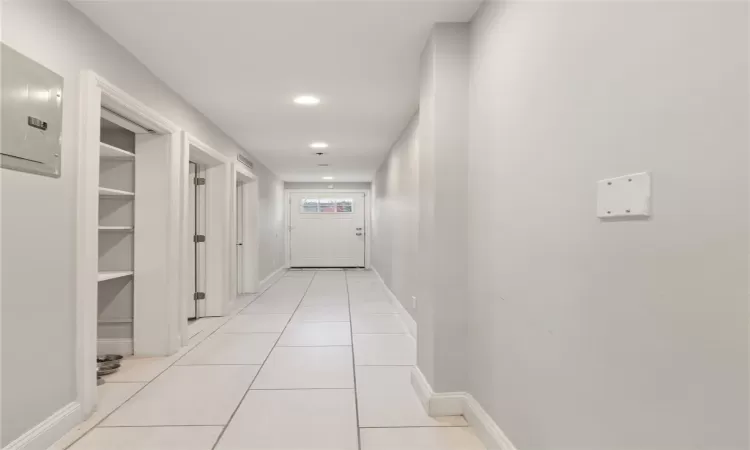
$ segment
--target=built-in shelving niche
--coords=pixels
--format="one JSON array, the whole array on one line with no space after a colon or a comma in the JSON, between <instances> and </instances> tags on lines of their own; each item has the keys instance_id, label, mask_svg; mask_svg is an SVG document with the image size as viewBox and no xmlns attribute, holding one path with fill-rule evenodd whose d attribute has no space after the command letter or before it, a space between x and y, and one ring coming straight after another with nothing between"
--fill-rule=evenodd
<instances>
[{"instance_id":1,"label":"built-in shelving niche","mask_svg":"<svg viewBox=\"0 0 750 450\"><path fill-rule=\"evenodd\" d=\"M136 144L135 133L105 119L101 119L101 130L99 188L99 224L98 327L98 354L113 353L127 355L133 354L133 349L134 261L134 240L136 236L134 229L135 183L135 162Z\"/></svg>"}]
</instances>

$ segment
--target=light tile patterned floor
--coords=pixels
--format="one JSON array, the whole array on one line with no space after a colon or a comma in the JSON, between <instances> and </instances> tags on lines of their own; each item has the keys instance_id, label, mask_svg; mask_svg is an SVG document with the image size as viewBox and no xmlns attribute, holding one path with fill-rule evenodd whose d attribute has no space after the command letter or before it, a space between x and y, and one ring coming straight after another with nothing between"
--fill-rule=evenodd
<instances>
[{"instance_id":1,"label":"light tile patterned floor","mask_svg":"<svg viewBox=\"0 0 750 450\"><path fill-rule=\"evenodd\" d=\"M260 295L247 297L232 317L202 319L190 327L196 331L188 346L168 358L126 359L121 370L99 388L100 405L97 413L50 448L56 450L250 450L481 450L485 449L462 417L432 418L426 415L410 384L410 370L416 360L416 347L377 276L368 271L291 271Z\"/></svg>"}]
</instances>

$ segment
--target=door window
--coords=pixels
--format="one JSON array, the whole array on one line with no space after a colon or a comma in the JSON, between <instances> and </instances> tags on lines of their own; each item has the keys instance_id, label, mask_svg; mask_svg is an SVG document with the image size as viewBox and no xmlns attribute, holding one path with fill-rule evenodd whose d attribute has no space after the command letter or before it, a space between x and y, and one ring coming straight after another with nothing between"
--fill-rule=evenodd
<instances>
[{"instance_id":1,"label":"door window","mask_svg":"<svg viewBox=\"0 0 750 450\"><path fill-rule=\"evenodd\" d=\"M320 212L323 213L331 213L336 212L336 200L334 199L326 199L322 198L319 200L319 204Z\"/></svg>"},{"instance_id":2,"label":"door window","mask_svg":"<svg viewBox=\"0 0 750 450\"><path fill-rule=\"evenodd\" d=\"M341 198L337 199L325 198L303 198L300 203L300 213L324 213L328 214L335 213L354 213L354 202L352 198Z\"/></svg>"},{"instance_id":3,"label":"door window","mask_svg":"<svg viewBox=\"0 0 750 450\"><path fill-rule=\"evenodd\" d=\"M349 213L353 212L353 199L340 199L338 200L337 201L337 212L342 213Z\"/></svg>"},{"instance_id":4,"label":"door window","mask_svg":"<svg viewBox=\"0 0 750 450\"><path fill-rule=\"evenodd\" d=\"M318 213L318 198L309 199L311 198L306 198L301 200L301 213Z\"/></svg>"}]
</instances>

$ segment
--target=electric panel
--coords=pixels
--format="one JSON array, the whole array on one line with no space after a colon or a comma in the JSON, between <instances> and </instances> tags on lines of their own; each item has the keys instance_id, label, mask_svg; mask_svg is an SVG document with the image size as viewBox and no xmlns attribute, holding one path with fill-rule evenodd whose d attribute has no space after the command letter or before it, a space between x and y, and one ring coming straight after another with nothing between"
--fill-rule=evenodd
<instances>
[{"instance_id":1,"label":"electric panel","mask_svg":"<svg viewBox=\"0 0 750 450\"><path fill-rule=\"evenodd\" d=\"M63 79L62 77L4 44L0 44L0 61L2 68L1 90L2 94L2 123L0 149L0 167L59 178L61 165L62 107Z\"/></svg>"}]
</instances>

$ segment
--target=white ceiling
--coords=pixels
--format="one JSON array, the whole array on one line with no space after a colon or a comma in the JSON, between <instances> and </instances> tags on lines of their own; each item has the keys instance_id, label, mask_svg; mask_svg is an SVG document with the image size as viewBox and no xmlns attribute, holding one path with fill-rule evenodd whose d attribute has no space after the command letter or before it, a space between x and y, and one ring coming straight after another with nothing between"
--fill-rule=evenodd
<instances>
[{"instance_id":1,"label":"white ceiling","mask_svg":"<svg viewBox=\"0 0 750 450\"><path fill-rule=\"evenodd\" d=\"M283 1L229 1L223 0L183 1L153 1L125 0L92 2L72 0L76 6L144 63L151 70L283 179L287 181L320 181L323 175L333 175L336 181L370 181L391 145L418 107L419 75L419 57L433 23L469 21L481 0ZM322 102L318 107L298 107L291 100L296 94L320 95ZM312 141L324 141L330 144L325 156L318 158L308 146ZM317 167L316 163L330 163L329 169Z\"/></svg>"}]
</instances>

